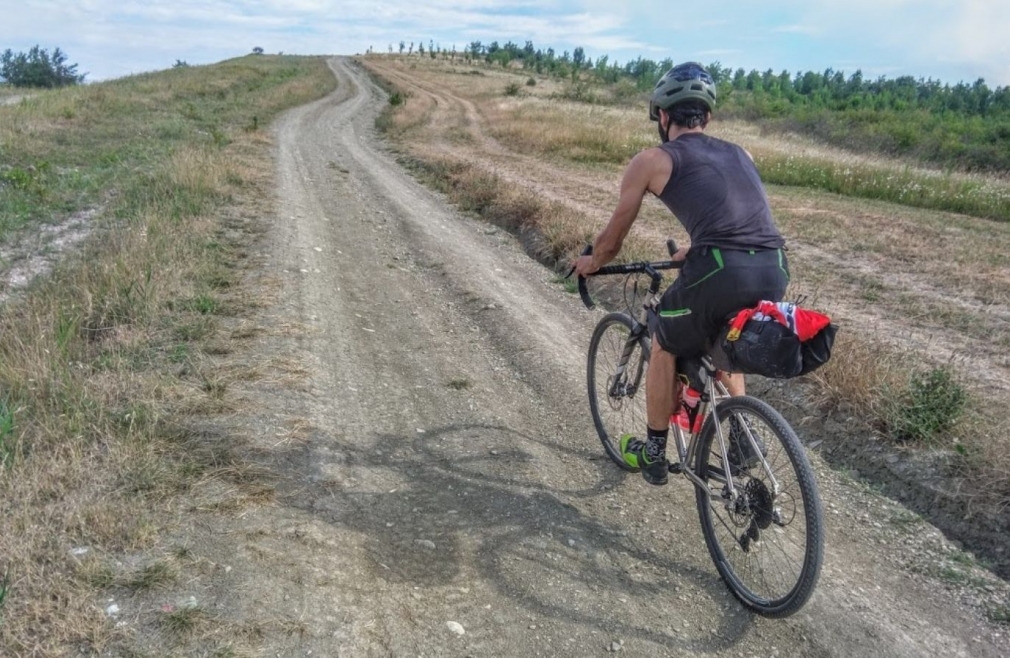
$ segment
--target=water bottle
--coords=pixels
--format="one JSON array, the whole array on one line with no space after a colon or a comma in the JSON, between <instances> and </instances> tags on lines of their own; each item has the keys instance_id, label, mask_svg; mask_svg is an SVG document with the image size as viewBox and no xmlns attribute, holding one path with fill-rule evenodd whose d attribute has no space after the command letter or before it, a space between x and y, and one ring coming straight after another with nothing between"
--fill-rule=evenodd
<instances>
[{"instance_id":1,"label":"water bottle","mask_svg":"<svg viewBox=\"0 0 1010 658\"><path fill-rule=\"evenodd\" d=\"M696 412L701 398L701 393L688 385L681 385L681 403L679 411L672 418L673 422L686 434L697 432L700 428ZM694 425L696 425L692 431L692 419L694 419Z\"/></svg>"}]
</instances>

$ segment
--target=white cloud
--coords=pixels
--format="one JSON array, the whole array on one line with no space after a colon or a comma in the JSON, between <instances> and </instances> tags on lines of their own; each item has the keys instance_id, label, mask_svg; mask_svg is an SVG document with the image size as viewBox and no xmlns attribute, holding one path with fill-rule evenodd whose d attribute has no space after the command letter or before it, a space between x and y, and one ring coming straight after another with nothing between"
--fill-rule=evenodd
<instances>
[{"instance_id":1,"label":"white cloud","mask_svg":"<svg viewBox=\"0 0 1010 658\"><path fill-rule=\"evenodd\" d=\"M842 38L858 36L860 42L892 50L895 59L904 59L906 70L910 63L921 63L921 69L935 69L938 62L946 65L942 68L956 72L955 77L986 77L993 84L1010 85L1010 3L1005 0L830 0L825 2L803 3L801 24L818 26L824 34Z\"/></svg>"}]
</instances>

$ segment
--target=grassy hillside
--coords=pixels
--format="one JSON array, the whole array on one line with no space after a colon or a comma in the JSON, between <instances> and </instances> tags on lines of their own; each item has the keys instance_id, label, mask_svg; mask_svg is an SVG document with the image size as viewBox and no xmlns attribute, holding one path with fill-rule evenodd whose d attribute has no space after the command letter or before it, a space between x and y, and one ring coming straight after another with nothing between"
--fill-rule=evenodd
<instances>
[{"instance_id":1,"label":"grassy hillside","mask_svg":"<svg viewBox=\"0 0 1010 658\"><path fill-rule=\"evenodd\" d=\"M61 254L53 273L9 298L0 309L0 655L103 655L124 636L101 604L109 587L136 591L159 586L180 576L175 561L142 559L143 552L158 545L175 500L199 479L208 480L234 464L233 446L217 445L183 430L179 420L226 409L227 381L207 359L227 341L242 340L241 332L226 332L224 319L238 316L253 302L234 293L249 244L260 234L255 203L267 203L271 175L268 124L281 110L327 94L335 82L322 59L250 56L210 66L181 68L62 90L40 92L17 105L0 107L0 247L30 240L42 224L61 224L83 209L88 237L81 252Z\"/></svg>"}]
</instances>

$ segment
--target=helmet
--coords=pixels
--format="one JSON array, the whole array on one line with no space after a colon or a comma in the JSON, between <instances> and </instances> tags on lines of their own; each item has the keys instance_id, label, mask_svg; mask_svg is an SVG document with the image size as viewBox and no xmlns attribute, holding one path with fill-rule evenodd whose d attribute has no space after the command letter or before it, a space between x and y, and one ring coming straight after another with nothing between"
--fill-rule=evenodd
<instances>
[{"instance_id":1,"label":"helmet","mask_svg":"<svg viewBox=\"0 0 1010 658\"><path fill-rule=\"evenodd\" d=\"M674 67L661 77L657 83L650 100L650 120L659 121L659 109L666 110L679 103L689 100L698 100L705 104L710 111L714 108L716 100L716 85L712 77L700 64L693 62L687 62Z\"/></svg>"}]
</instances>

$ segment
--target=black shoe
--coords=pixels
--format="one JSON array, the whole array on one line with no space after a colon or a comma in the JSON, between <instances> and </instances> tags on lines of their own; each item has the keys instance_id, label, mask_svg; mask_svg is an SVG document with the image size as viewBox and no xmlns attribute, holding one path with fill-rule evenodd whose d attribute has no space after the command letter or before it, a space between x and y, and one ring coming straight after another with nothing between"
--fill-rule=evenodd
<instances>
[{"instance_id":1,"label":"black shoe","mask_svg":"<svg viewBox=\"0 0 1010 658\"><path fill-rule=\"evenodd\" d=\"M647 453L647 443L635 438L629 434L623 434L620 440L621 452L625 462L630 466L641 470L644 479L649 483L655 485L664 485L668 483L669 464L664 453L657 458L650 458Z\"/></svg>"},{"instance_id":2,"label":"black shoe","mask_svg":"<svg viewBox=\"0 0 1010 658\"><path fill-rule=\"evenodd\" d=\"M761 457L767 456L767 448L759 435L754 431L749 422L740 419L736 414L729 418L729 434L728 441L729 461L733 475L741 475L761 463ZM750 433L761 452L760 456L755 452L744 428L746 426Z\"/></svg>"}]
</instances>

